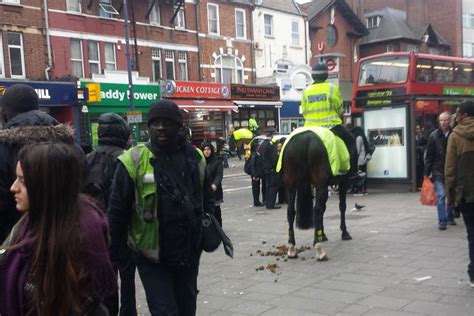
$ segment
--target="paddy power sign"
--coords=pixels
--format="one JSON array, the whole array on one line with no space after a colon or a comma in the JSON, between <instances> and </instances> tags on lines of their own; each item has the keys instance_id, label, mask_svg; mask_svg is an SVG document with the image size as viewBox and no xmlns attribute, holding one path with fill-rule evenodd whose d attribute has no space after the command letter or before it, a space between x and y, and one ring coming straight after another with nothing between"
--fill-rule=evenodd
<instances>
[{"instance_id":1,"label":"paddy power sign","mask_svg":"<svg viewBox=\"0 0 474 316\"><path fill-rule=\"evenodd\" d=\"M128 84L102 83L98 84L96 83L90 84L87 82L81 82L81 87L89 89L89 96L94 95L95 99L88 98L88 104L92 106L96 105L99 106L129 106ZM160 90L159 85L133 85L134 106L139 107L147 107L156 101L160 99Z\"/></svg>"}]
</instances>

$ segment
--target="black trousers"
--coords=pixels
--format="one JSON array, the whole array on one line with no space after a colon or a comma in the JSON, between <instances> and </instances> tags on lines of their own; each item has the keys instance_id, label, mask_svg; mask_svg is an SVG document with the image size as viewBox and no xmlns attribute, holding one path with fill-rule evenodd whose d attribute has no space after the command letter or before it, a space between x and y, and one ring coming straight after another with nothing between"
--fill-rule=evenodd
<instances>
[{"instance_id":1,"label":"black trousers","mask_svg":"<svg viewBox=\"0 0 474 316\"><path fill-rule=\"evenodd\" d=\"M469 256L470 262L468 266L468 274L470 277L471 281L474 281L474 203L464 203L459 206L466 228L468 244Z\"/></svg>"},{"instance_id":2,"label":"black trousers","mask_svg":"<svg viewBox=\"0 0 474 316\"><path fill-rule=\"evenodd\" d=\"M198 265L189 268L179 267L174 268L158 263L154 263L144 260L138 260L137 267L145 292L150 314L153 316L194 316L196 313L197 287Z\"/></svg>"},{"instance_id":3,"label":"black trousers","mask_svg":"<svg viewBox=\"0 0 474 316\"><path fill-rule=\"evenodd\" d=\"M266 199L266 203L265 201L266 208L272 208L275 206L277 191L278 193L279 179L279 175L274 170L269 172L265 173L266 195L265 193Z\"/></svg>"},{"instance_id":4,"label":"black trousers","mask_svg":"<svg viewBox=\"0 0 474 316\"><path fill-rule=\"evenodd\" d=\"M358 167L358 158L356 142L354 138L350 132L342 125L335 125L331 130L334 134L341 138L345 144L349 152L350 156L350 166L351 164L349 175L353 175L357 173Z\"/></svg>"},{"instance_id":5,"label":"black trousers","mask_svg":"<svg viewBox=\"0 0 474 316\"><path fill-rule=\"evenodd\" d=\"M259 178L255 178L259 180L255 180L253 177L251 181L252 182L252 186L253 204L255 206L260 204L263 202L260 202L260 195L262 180ZM262 201L265 201L264 195L265 187L263 187L262 194Z\"/></svg>"},{"instance_id":6,"label":"black trousers","mask_svg":"<svg viewBox=\"0 0 474 316\"><path fill-rule=\"evenodd\" d=\"M132 256L132 252L128 247L127 250L126 255L119 267L114 266L115 274L120 274L120 309L119 306L119 295L118 291L104 299L104 304L109 312L110 315L131 316L137 315L136 307L135 284L135 274L136 266Z\"/></svg>"}]
</instances>

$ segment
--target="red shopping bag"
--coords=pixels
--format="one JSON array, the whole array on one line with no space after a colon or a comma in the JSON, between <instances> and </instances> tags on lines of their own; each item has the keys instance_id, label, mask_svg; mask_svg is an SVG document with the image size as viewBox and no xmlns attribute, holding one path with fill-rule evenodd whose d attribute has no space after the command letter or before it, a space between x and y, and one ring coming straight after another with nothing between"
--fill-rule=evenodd
<instances>
[{"instance_id":1,"label":"red shopping bag","mask_svg":"<svg viewBox=\"0 0 474 316\"><path fill-rule=\"evenodd\" d=\"M433 183L428 177L424 177L424 178L420 194L420 202L422 205L435 206L436 204L436 193L435 188Z\"/></svg>"}]
</instances>

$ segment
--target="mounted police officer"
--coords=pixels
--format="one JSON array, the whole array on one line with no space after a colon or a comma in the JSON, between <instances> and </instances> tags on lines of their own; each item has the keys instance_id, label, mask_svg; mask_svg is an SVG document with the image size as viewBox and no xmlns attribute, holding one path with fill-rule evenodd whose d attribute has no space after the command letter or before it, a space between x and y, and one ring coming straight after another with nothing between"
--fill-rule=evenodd
<instances>
[{"instance_id":1,"label":"mounted police officer","mask_svg":"<svg viewBox=\"0 0 474 316\"><path fill-rule=\"evenodd\" d=\"M302 111L305 121L304 126L317 126L329 128L334 134L342 139L349 151L351 168L349 174L350 178L356 176L358 167L357 160L358 158L356 144L355 140L348 130L342 125L342 115L344 111L343 101L338 87L335 85L326 81L328 77L328 68L326 64L322 63L317 63L312 68L312 77L315 82L304 90L301 103Z\"/></svg>"},{"instance_id":2,"label":"mounted police officer","mask_svg":"<svg viewBox=\"0 0 474 316\"><path fill-rule=\"evenodd\" d=\"M211 185L205 169L205 159L192 145L179 135L179 131L182 126L182 115L175 103L167 100L160 100L151 107L147 117L151 143L140 144L126 151L119 157L119 161L114 177L109 204L109 216L111 239L111 256L113 261L120 262L120 246L127 242L133 251L136 264L142 281L151 315L196 315L197 279L201 250L202 212L214 213L214 201L210 191Z\"/></svg>"}]
</instances>

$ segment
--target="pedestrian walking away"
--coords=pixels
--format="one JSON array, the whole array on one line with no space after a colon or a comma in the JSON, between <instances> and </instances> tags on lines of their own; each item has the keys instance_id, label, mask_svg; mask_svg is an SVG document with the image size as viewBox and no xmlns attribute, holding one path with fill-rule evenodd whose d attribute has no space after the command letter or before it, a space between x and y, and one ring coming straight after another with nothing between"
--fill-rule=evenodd
<instances>
[{"instance_id":1,"label":"pedestrian walking away","mask_svg":"<svg viewBox=\"0 0 474 316\"><path fill-rule=\"evenodd\" d=\"M148 307L151 315L178 315L183 316L196 315L197 281L201 251L202 216L204 212L214 214L214 200L212 195L210 179L207 173L205 160L197 150L178 133L184 122L180 110L174 102L167 100L160 100L151 106L148 115L148 125L151 142L130 148L120 156L112 185L108 215L111 233L111 257L114 262L119 262L121 248L128 242L134 253L135 262L145 291Z\"/></svg>"},{"instance_id":2,"label":"pedestrian walking away","mask_svg":"<svg viewBox=\"0 0 474 316\"><path fill-rule=\"evenodd\" d=\"M106 113L99 116L98 121L98 148L86 156L87 166L87 170L84 185L84 192L96 200L97 203L105 213L108 208L111 182L117 163L118 156L124 152L128 145L131 131L127 122L120 115L113 113ZM120 277L120 308L119 305L119 295L117 291L110 296L104 299L104 304L107 308L110 315L136 315L135 282L135 266L130 248L126 246L121 251L120 262L113 266L115 274L119 273Z\"/></svg>"},{"instance_id":3,"label":"pedestrian walking away","mask_svg":"<svg viewBox=\"0 0 474 316\"><path fill-rule=\"evenodd\" d=\"M19 161L16 166L16 179L10 188L15 197L17 210L23 215L4 242L0 257L0 315L5 316L30 315L100 315L108 312L101 303L103 298L116 290L116 280L107 250L108 231L106 217L89 197L80 195L83 166L82 153L77 146L61 143L39 143L25 146L19 153Z\"/></svg>"},{"instance_id":4,"label":"pedestrian walking away","mask_svg":"<svg viewBox=\"0 0 474 316\"><path fill-rule=\"evenodd\" d=\"M453 207L456 205L461 211L467 232L469 255L470 262L468 266L468 273L470 280L470 285L474 288L474 163L474 102L470 101L466 101L457 108L456 119L458 125L454 128L452 133L448 139L445 169L445 181L448 207Z\"/></svg>"}]
</instances>

